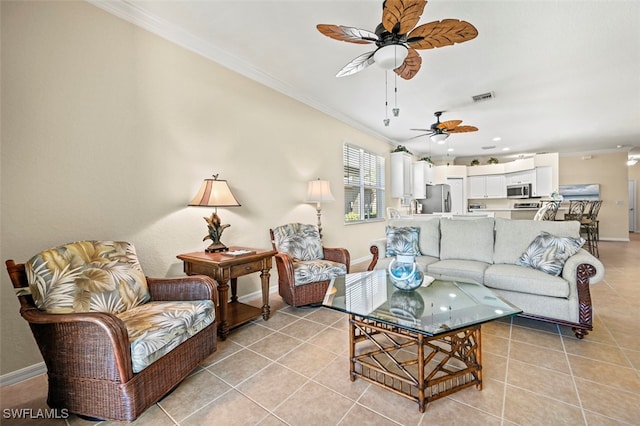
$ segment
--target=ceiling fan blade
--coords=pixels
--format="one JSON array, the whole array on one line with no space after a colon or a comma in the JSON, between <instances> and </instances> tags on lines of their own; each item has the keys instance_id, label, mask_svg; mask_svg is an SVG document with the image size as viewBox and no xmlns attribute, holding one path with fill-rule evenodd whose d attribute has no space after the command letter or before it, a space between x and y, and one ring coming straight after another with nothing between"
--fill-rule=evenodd
<instances>
[{"instance_id":1,"label":"ceiling fan blade","mask_svg":"<svg viewBox=\"0 0 640 426\"><path fill-rule=\"evenodd\" d=\"M458 126L451 130L448 130L449 133L458 133L473 132L478 131L478 128L474 126L470 126L466 125L464 126Z\"/></svg>"},{"instance_id":2,"label":"ceiling fan blade","mask_svg":"<svg viewBox=\"0 0 640 426\"><path fill-rule=\"evenodd\" d=\"M455 19L446 19L442 21L436 21L419 26L409 33L407 43L411 47L415 49L430 49L436 47L442 47L471 40L477 36L478 32L474 26L468 22Z\"/></svg>"},{"instance_id":3,"label":"ceiling fan blade","mask_svg":"<svg viewBox=\"0 0 640 426\"><path fill-rule=\"evenodd\" d=\"M426 0L384 0L383 7L382 23L384 27L389 33L400 34L405 34L415 27L418 22L427 2Z\"/></svg>"},{"instance_id":4,"label":"ceiling fan blade","mask_svg":"<svg viewBox=\"0 0 640 426\"><path fill-rule=\"evenodd\" d=\"M424 133L426 134L422 134L415 136L411 137L408 139L406 140L410 140L418 138L425 136L429 136L433 134L431 133Z\"/></svg>"},{"instance_id":5,"label":"ceiling fan blade","mask_svg":"<svg viewBox=\"0 0 640 426\"><path fill-rule=\"evenodd\" d=\"M462 123L462 120L450 120L442 122L436 127L443 130L450 131L451 131L455 128Z\"/></svg>"},{"instance_id":6,"label":"ceiling fan blade","mask_svg":"<svg viewBox=\"0 0 640 426\"><path fill-rule=\"evenodd\" d=\"M422 59L419 54L415 49L409 48L408 50L408 54L404 61L402 65L395 69L394 71L397 75L406 80L409 80L415 76L421 67Z\"/></svg>"},{"instance_id":7,"label":"ceiling fan blade","mask_svg":"<svg viewBox=\"0 0 640 426\"><path fill-rule=\"evenodd\" d=\"M338 25L326 24L318 24L317 29L324 35L336 40L359 44L370 44L378 41L378 36L373 32L366 30Z\"/></svg>"},{"instance_id":8,"label":"ceiling fan blade","mask_svg":"<svg viewBox=\"0 0 640 426\"><path fill-rule=\"evenodd\" d=\"M369 66L374 63L373 55L375 51L371 51L357 57L350 62L341 69L336 75L336 77L342 77L354 74L361 71Z\"/></svg>"},{"instance_id":9,"label":"ceiling fan blade","mask_svg":"<svg viewBox=\"0 0 640 426\"><path fill-rule=\"evenodd\" d=\"M432 129L427 129L415 128L411 128L413 129L408 129L412 131L416 131L431 132L432 134Z\"/></svg>"}]
</instances>

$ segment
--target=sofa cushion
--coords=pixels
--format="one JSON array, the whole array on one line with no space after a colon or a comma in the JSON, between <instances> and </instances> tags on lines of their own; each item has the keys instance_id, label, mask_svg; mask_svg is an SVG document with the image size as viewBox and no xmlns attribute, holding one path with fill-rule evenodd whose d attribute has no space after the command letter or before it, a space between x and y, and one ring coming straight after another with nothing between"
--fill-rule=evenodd
<instances>
[{"instance_id":1,"label":"sofa cushion","mask_svg":"<svg viewBox=\"0 0 640 426\"><path fill-rule=\"evenodd\" d=\"M528 267L539 270L548 274L558 276L562 271L566 259L573 255L584 245L585 241L583 238L564 237L558 237L543 231L538 235L521 256L517 263L518 265Z\"/></svg>"},{"instance_id":2,"label":"sofa cushion","mask_svg":"<svg viewBox=\"0 0 640 426\"><path fill-rule=\"evenodd\" d=\"M323 248L318 229L315 225L311 225L299 223L289 223L273 229L274 241L277 251L283 253L287 254L295 260L301 260L305 261L323 259Z\"/></svg>"},{"instance_id":3,"label":"sofa cushion","mask_svg":"<svg viewBox=\"0 0 640 426\"><path fill-rule=\"evenodd\" d=\"M326 260L314 260L312 261L301 261L293 262L294 274L294 285L303 285L313 282L329 280L337 276L346 275L346 265L342 263Z\"/></svg>"},{"instance_id":4,"label":"sofa cushion","mask_svg":"<svg viewBox=\"0 0 640 426\"><path fill-rule=\"evenodd\" d=\"M440 275L444 278L453 278L470 279L475 282L481 284L483 283L485 270L489 267L489 263L470 260L442 260L431 264L427 268L427 273L431 274Z\"/></svg>"},{"instance_id":5,"label":"sofa cushion","mask_svg":"<svg viewBox=\"0 0 640 426\"><path fill-rule=\"evenodd\" d=\"M423 255L440 258L440 217L427 217L429 216L415 220L411 219L394 219L389 221L389 226L402 227L415 227L419 228L419 249L421 254Z\"/></svg>"},{"instance_id":6,"label":"sofa cushion","mask_svg":"<svg viewBox=\"0 0 640 426\"><path fill-rule=\"evenodd\" d=\"M146 302L150 299L146 279L137 258L134 246L128 242L110 241L81 241L46 250L31 258L25 266L30 289L37 307L50 313L99 312L119 313Z\"/></svg>"},{"instance_id":7,"label":"sofa cushion","mask_svg":"<svg viewBox=\"0 0 640 426\"><path fill-rule=\"evenodd\" d=\"M416 256L415 261L419 270L425 273L427 272L427 268L430 264L441 261L438 258L429 256ZM391 261L395 259L395 257L385 257L378 259L375 268L376 270L383 269L387 269Z\"/></svg>"},{"instance_id":8,"label":"sofa cushion","mask_svg":"<svg viewBox=\"0 0 640 426\"><path fill-rule=\"evenodd\" d=\"M521 266L505 264L495 264L488 267L484 275L484 285L491 288L552 297L565 298L569 297L570 287L569 282L560 277L552 276L541 271Z\"/></svg>"},{"instance_id":9,"label":"sofa cushion","mask_svg":"<svg viewBox=\"0 0 640 426\"><path fill-rule=\"evenodd\" d=\"M488 263L493 263L494 235L494 218L479 218L471 220L461 220L442 218L440 221L441 239L440 246L440 259L444 260L451 259L470 260Z\"/></svg>"},{"instance_id":10,"label":"sofa cushion","mask_svg":"<svg viewBox=\"0 0 640 426\"><path fill-rule=\"evenodd\" d=\"M180 344L212 323L215 318L215 309L212 300L195 301L149 302L116 315L124 322L128 332L131 350L133 372L137 373L175 348Z\"/></svg>"},{"instance_id":11,"label":"sofa cushion","mask_svg":"<svg viewBox=\"0 0 640 426\"><path fill-rule=\"evenodd\" d=\"M522 254L541 231L545 231L554 235L562 237L569 237L580 238L580 223L576 221L545 221L523 220L512 220L501 218L495 218L495 242L494 263L516 264Z\"/></svg>"},{"instance_id":12,"label":"sofa cushion","mask_svg":"<svg viewBox=\"0 0 640 426\"><path fill-rule=\"evenodd\" d=\"M386 226L386 256L389 257L400 255L417 256L421 255L418 242L420 229L416 227L402 227Z\"/></svg>"}]
</instances>

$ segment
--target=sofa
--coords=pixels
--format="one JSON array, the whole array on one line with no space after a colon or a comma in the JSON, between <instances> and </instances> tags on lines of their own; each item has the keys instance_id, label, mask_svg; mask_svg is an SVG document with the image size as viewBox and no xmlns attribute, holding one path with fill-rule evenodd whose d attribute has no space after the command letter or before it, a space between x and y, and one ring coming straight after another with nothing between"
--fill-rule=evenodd
<instances>
[{"instance_id":1,"label":"sofa","mask_svg":"<svg viewBox=\"0 0 640 426\"><path fill-rule=\"evenodd\" d=\"M495 293L524 311L519 316L571 327L577 338L582 339L593 327L593 310L589 286L602 280L605 272L603 264L595 257L581 247L585 242L580 236L580 223L576 221L552 221L514 220L499 218L443 218L434 216L393 219L389 221L385 237L371 242L370 251L373 257L368 270L387 268L392 259L398 254L414 255L418 267L427 275L470 279L489 288Z\"/></svg>"},{"instance_id":2,"label":"sofa","mask_svg":"<svg viewBox=\"0 0 640 426\"><path fill-rule=\"evenodd\" d=\"M93 419L132 421L174 388L217 349L215 312L217 301L217 290L215 281L205 276L166 278L145 278L132 243L117 241L80 241L42 251L23 264L7 259L6 267L20 302L20 314L28 322L47 368L48 390L47 404L51 407Z\"/></svg>"}]
</instances>

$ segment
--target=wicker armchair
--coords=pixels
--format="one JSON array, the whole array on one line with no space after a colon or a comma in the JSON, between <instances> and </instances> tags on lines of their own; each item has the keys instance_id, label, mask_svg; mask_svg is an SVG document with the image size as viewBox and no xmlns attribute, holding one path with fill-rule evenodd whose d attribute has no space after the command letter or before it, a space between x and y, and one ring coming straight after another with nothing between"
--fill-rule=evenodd
<instances>
[{"instance_id":1,"label":"wicker armchair","mask_svg":"<svg viewBox=\"0 0 640 426\"><path fill-rule=\"evenodd\" d=\"M93 242L74 243L40 253L24 264L17 264L12 260L6 260L6 266L20 302L20 314L29 324L47 368L48 382L47 404L52 408L65 409L80 416L120 421L132 421L170 391L207 357L217 349L215 313L217 294L215 281L205 276L154 279L145 277L138 265L133 246L124 242ZM142 323L151 322L154 309L163 315L168 308L174 316L180 305L187 311L201 313L184 315L194 320L180 342L174 337L164 339L166 346L146 358L147 365L139 365L141 346L133 350L134 342L142 341L141 347L159 343L161 330L141 330ZM123 294L122 285L128 286L116 312L95 309L104 299L116 303L117 293ZM44 285L47 277L59 287L66 287L67 297ZM145 297L133 297L135 306L128 306L126 298L137 292ZM175 332L174 323L167 327L167 316L156 323ZM119 253L120 260L103 254L110 250ZM82 250L90 246L94 252L74 251L82 244ZM139 289L131 285L133 278L142 284ZM103 290L107 283L113 284L110 293ZM73 306L57 303L66 298ZM127 264L134 264L133 273L127 270ZM149 340L145 337L154 333L156 337ZM47 300L48 293L53 297Z\"/></svg>"},{"instance_id":2,"label":"wicker armchair","mask_svg":"<svg viewBox=\"0 0 640 426\"><path fill-rule=\"evenodd\" d=\"M297 223L293 223L280 226L270 230L270 236L273 248L277 251L275 258L278 275L279 294L287 304L295 307L322 303L332 277L348 274L350 265L350 255L347 249L341 248L323 248L317 226Z\"/></svg>"}]
</instances>

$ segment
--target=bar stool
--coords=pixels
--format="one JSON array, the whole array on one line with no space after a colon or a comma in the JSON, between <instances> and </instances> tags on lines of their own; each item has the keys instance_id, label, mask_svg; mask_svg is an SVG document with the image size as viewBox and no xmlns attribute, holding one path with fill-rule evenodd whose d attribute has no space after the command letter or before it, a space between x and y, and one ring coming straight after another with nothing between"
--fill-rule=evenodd
<instances>
[{"instance_id":1,"label":"bar stool","mask_svg":"<svg viewBox=\"0 0 640 426\"><path fill-rule=\"evenodd\" d=\"M599 257L598 243L599 239L599 222L597 218L600 208L602 204L602 200L594 200L589 203L588 211L581 219L581 233L584 233L587 237L588 249L594 256Z\"/></svg>"},{"instance_id":2,"label":"bar stool","mask_svg":"<svg viewBox=\"0 0 640 426\"><path fill-rule=\"evenodd\" d=\"M569 212L564 215L564 220L574 220L581 221L587 204L589 200L570 200Z\"/></svg>"}]
</instances>

